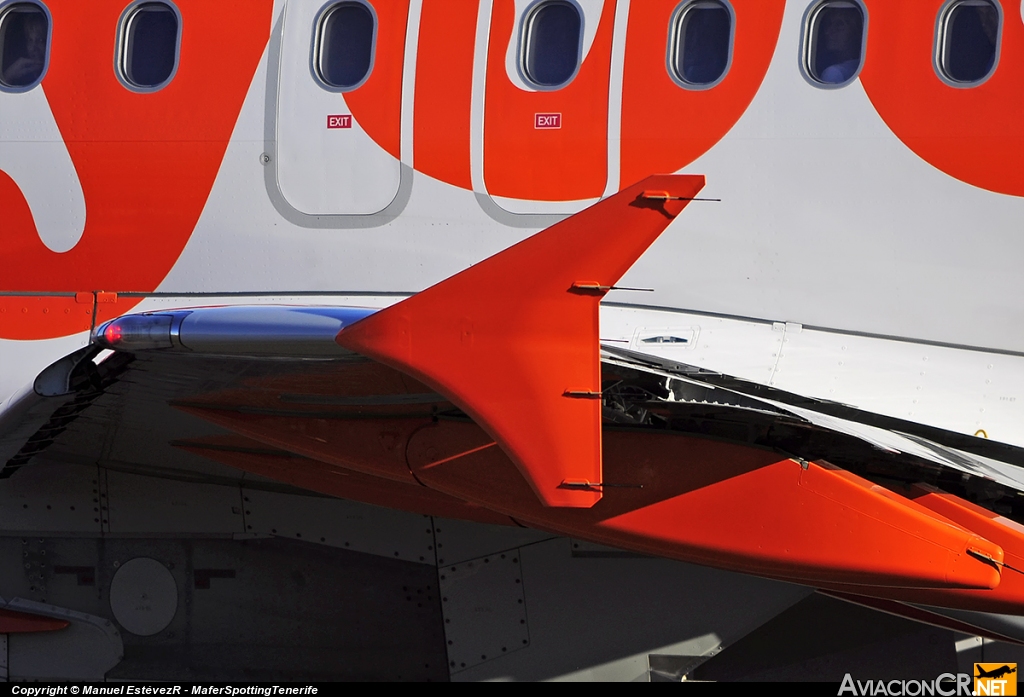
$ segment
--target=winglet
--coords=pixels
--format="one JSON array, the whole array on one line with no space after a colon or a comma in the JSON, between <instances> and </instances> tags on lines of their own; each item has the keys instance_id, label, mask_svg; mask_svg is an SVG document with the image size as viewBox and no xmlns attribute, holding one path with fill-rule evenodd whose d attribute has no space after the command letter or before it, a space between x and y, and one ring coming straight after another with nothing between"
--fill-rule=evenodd
<instances>
[{"instance_id":1,"label":"winglet","mask_svg":"<svg viewBox=\"0 0 1024 697\"><path fill-rule=\"evenodd\" d=\"M705 184L704 176L656 175L642 181L420 293L344 328L335 339L340 345L409 374L444 395L476 421L498 443L527 479L543 503L549 506L592 507L601 497L602 470L599 335L599 301Z\"/></svg>"}]
</instances>

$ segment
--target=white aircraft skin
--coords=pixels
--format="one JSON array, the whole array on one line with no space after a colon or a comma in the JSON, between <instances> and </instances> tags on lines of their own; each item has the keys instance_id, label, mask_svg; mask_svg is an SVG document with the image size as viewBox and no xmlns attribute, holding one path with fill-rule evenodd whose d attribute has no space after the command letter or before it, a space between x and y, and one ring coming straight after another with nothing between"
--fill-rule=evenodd
<instances>
[{"instance_id":1,"label":"white aircraft skin","mask_svg":"<svg viewBox=\"0 0 1024 697\"><path fill-rule=\"evenodd\" d=\"M691 203L623 277L620 286L645 290L612 290L604 299L600 314L602 342L791 392L969 436L1024 448L1024 234L1024 195L989 190L949 174L916 153L886 122L859 78L828 90L808 77L801 61L809 14L819 2L787 0L768 69L742 114L722 137L676 171L706 175L702 199ZM115 293L130 313L204 306L269 304L385 307L447 278L600 200L528 200L489 192L485 164L486 105L492 2L468 3L477 12L469 139L471 190L420 172L415 153L419 21L431 0L409 0L401 90L399 153L397 159L371 137L343 92L325 90L310 71L312 29L326 6L322 0L273 0L269 33L201 214L177 259L154 288L82 287L73 291ZM12 179L26 199L42 245L56 254L68 253L87 237L91 206L52 109L45 80L27 91L0 88L0 170ZM91 330L32 339L0 338L0 411L14 403L45 367L93 340ZM641 0L619 0L613 6L604 197L632 183L619 180L626 26ZM581 0L584 66L610 0ZM519 72L517 29L506 50L506 76L524 94L534 89ZM1001 4L1002 32L1024 33L1023 8ZM6 287L0 267L0 295L13 308L21 296L39 294L40 288ZM349 129L326 129L323 120L332 114L356 114ZM517 28L534 3L514 0ZM1011 483L1024 481L1009 465L997 468ZM668 132L688 128L685 120L663 125ZM657 336L686 339L676 343L644 342ZM181 3L186 33L193 7ZM53 7L55 43L60 13Z\"/></svg>"},{"instance_id":2,"label":"white aircraft skin","mask_svg":"<svg viewBox=\"0 0 1024 697\"><path fill-rule=\"evenodd\" d=\"M914 155L884 124L857 80L840 90L820 90L800 73L798 60L805 5L788 2L776 50L765 79L746 112L722 140L684 170L707 174L705 196L723 201L691 206L624 278L621 285L654 289L649 293L612 291L602 313L603 338L632 341L647 328L699 328L699 339L686 349L686 362L793 391L968 434L983 430L989 438L1024 446L1023 335L1015 300L1024 290L1016 264L1022 244L1018 228L1024 209L1019 197L989 192L956 180ZM277 188L292 135L273 121L276 94L267 94L269 48L259 63L209 199L184 251L156 292L173 295L232 293L274 294L277 302L293 291L342 295L418 291L542 228L549 219L504 225L483 211L474 194L413 171L408 203L396 219L369 227L298 226L277 210L288 205ZM66 150L57 142L43 87L23 93L0 93L0 167L22 187L45 244L58 252L72 247L84 224L83 203ZM0 389L9 396L40 368L89 338L85 334L41 342L4 341ZM291 112L323 113L316 100L329 98L338 112L344 97L318 88L303 65L274 67ZM167 306L163 299L142 302L138 311ZM275 28L281 25L285 3L275 3ZM380 305L394 300L363 298L359 304ZM305 176L315 178L321 170L310 165Z\"/></svg>"}]
</instances>

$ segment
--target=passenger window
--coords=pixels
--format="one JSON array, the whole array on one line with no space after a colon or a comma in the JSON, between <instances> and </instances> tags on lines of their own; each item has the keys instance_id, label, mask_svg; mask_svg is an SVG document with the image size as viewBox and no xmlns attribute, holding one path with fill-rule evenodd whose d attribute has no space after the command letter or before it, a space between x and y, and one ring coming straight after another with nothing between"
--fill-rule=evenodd
<instances>
[{"instance_id":1,"label":"passenger window","mask_svg":"<svg viewBox=\"0 0 1024 697\"><path fill-rule=\"evenodd\" d=\"M329 87L344 90L351 90L362 84L370 73L373 59L376 25L375 18L370 8L361 2L343 2L331 6L323 13L319 26L315 64L319 79Z\"/></svg>"},{"instance_id":2,"label":"passenger window","mask_svg":"<svg viewBox=\"0 0 1024 697\"><path fill-rule=\"evenodd\" d=\"M170 81L177 66L180 35L180 22L178 13L171 5L161 2L139 4L122 20L120 70L122 78L132 87L144 90L153 90L162 87Z\"/></svg>"},{"instance_id":3,"label":"passenger window","mask_svg":"<svg viewBox=\"0 0 1024 697\"><path fill-rule=\"evenodd\" d=\"M732 42L732 14L725 4L716 0L700 0L684 4L676 13L671 34L670 59L670 69L676 79L687 86L707 87L717 83L724 77L730 62Z\"/></svg>"},{"instance_id":4,"label":"passenger window","mask_svg":"<svg viewBox=\"0 0 1024 697\"><path fill-rule=\"evenodd\" d=\"M40 6L33 3L16 3L5 8L0 15L0 83L5 87L17 89L26 89L34 86L42 79L48 56L49 21L47 14Z\"/></svg>"},{"instance_id":5,"label":"passenger window","mask_svg":"<svg viewBox=\"0 0 1024 697\"><path fill-rule=\"evenodd\" d=\"M828 85L839 85L850 81L859 71L865 39L865 17L863 9L858 3L847 1L823 2L810 14L805 66L809 75L818 82Z\"/></svg>"},{"instance_id":6,"label":"passenger window","mask_svg":"<svg viewBox=\"0 0 1024 697\"><path fill-rule=\"evenodd\" d=\"M557 88L566 85L575 75L580 65L582 42L582 17L576 6L569 2L557 0L538 4L525 19L523 26L523 39L521 47L522 71L527 80L540 88Z\"/></svg>"},{"instance_id":7,"label":"passenger window","mask_svg":"<svg viewBox=\"0 0 1024 697\"><path fill-rule=\"evenodd\" d=\"M942 16L939 29L940 47L938 54L941 73L949 80L959 83L977 83L986 78L993 70L996 58L1000 27L1000 16L997 7L987 0L963 0L950 4Z\"/></svg>"}]
</instances>

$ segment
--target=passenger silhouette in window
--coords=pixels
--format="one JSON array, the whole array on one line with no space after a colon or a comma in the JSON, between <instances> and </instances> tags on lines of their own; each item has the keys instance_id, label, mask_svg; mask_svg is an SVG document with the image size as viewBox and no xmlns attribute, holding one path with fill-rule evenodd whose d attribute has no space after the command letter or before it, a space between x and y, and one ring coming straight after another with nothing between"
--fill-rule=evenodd
<instances>
[{"instance_id":1,"label":"passenger silhouette in window","mask_svg":"<svg viewBox=\"0 0 1024 697\"><path fill-rule=\"evenodd\" d=\"M836 3L820 9L816 26L814 72L817 79L823 83L836 84L846 82L855 74L860 64L863 35L863 16L859 8L851 3Z\"/></svg>"},{"instance_id":2,"label":"passenger silhouette in window","mask_svg":"<svg viewBox=\"0 0 1024 697\"><path fill-rule=\"evenodd\" d=\"M40 10L31 11L13 11L4 19L3 54L3 67L2 78L5 85L12 87L25 87L36 82L41 75L45 64L48 27L46 18Z\"/></svg>"},{"instance_id":3,"label":"passenger silhouette in window","mask_svg":"<svg viewBox=\"0 0 1024 697\"><path fill-rule=\"evenodd\" d=\"M951 10L946 24L945 71L951 79L961 82L974 82L982 79L990 73L994 65L999 26L999 15L997 9L989 2L964 2Z\"/></svg>"}]
</instances>

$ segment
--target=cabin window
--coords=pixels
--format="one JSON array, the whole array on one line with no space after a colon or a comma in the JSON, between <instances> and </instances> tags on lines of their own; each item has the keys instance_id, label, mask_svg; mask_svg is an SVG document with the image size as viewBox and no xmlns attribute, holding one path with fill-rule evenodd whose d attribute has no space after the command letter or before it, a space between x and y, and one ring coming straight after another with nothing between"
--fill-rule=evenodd
<instances>
[{"instance_id":1,"label":"cabin window","mask_svg":"<svg viewBox=\"0 0 1024 697\"><path fill-rule=\"evenodd\" d=\"M0 13L0 86L19 91L30 89L40 82L47 66L50 25L48 14L41 6L34 3L17 3L6 6Z\"/></svg>"},{"instance_id":2,"label":"cabin window","mask_svg":"<svg viewBox=\"0 0 1024 697\"><path fill-rule=\"evenodd\" d=\"M684 86L694 88L706 88L717 84L725 75L730 64L733 38L733 18L731 10L725 3L714 0L699 0L682 4L674 16L670 35L669 58L669 70L674 79Z\"/></svg>"},{"instance_id":3,"label":"cabin window","mask_svg":"<svg viewBox=\"0 0 1024 697\"><path fill-rule=\"evenodd\" d=\"M822 2L809 13L806 33L805 69L812 79L821 85L838 86L850 82L858 73L861 67L866 34L865 29L865 12L859 3L848 1Z\"/></svg>"},{"instance_id":4,"label":"cabin window","mask_svg":"<svg viewBox=\"0 0 1024 697\"><path fill-rule=\"evenodd\" d=\"M939 22L937 60L939 72L946 80L963 85L978 84L992 73L997 59L1001 25L999 8L989 0L959 0L949 4L940 16Z\"/></svg>"},{"instance_id":5,"label":"cabin window","mask_svg":"<svg viewBox=\"0 0 1024 697\"><path fill-rule=\"evenodd\" d=\"M129 8L122 19L121 30L119 70L121 79L132 89L138 91L151 91L162 88L172 79L178 63L181 26L180 16L176 8L166 2L144 2Z\"/></svg>"},{"instance_id":6,"label":"cabin window","mask_svg":"<svg viewBox=\"0 0 1024 697\"><path fill-rule=\"evenodd\" d=\"M376 31L376 19L371 7L361 2L342 2L329 7L322 13L318 28L314 63L317 76L326 87L342 91L352 90L360 86L369 76L373 61Z\"/></svg>"},{"instance_id":7,"label":"cabin window","mask_svg":"<svg viewBox=\"0 0 1024 697\"><path fill-rule=\"evenodd\" d=\"M524 77L535 86L544 89L557 89L569 83L578 71L581 62L583 17L576 4L562 0L540 2L531 9L523 22L521 52L521 67Z\"/></svg>"}]
</instances>

